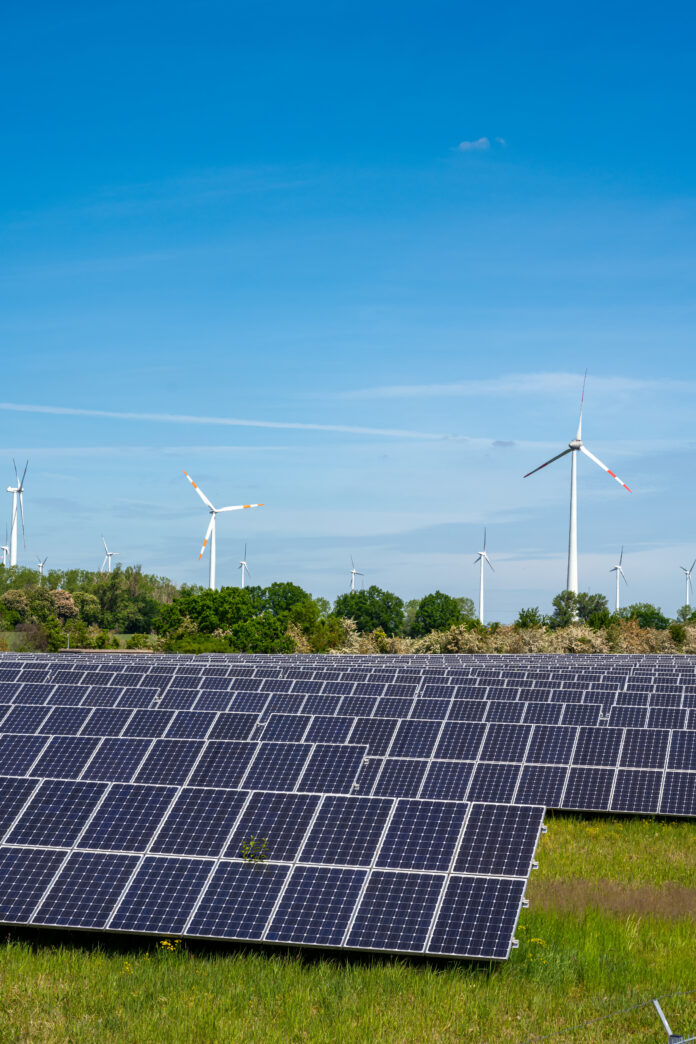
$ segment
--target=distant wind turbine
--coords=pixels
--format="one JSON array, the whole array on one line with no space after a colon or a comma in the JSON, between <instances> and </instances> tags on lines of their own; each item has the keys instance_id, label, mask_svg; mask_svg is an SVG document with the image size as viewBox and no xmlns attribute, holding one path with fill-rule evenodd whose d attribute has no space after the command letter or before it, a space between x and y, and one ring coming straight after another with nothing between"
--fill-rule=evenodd
<instances>
[{"instance_id":1,"label":"distant wind turbine","mask_svg":"<svg viewBox=\"0 0 696 1044\"><path fill-rule=\"evenodd\" d=\"M351 592L355 591L355 577L359 576L363 577L365 574L356 570L353 558L351 557Z\"/></svg>"},{"instance_id":2,"label":"distant wind turbine","mask_svg":"<svg viewBox=\"0 0 696 1044\"><path fill-rule=\"evenodd\" d=\"M202 500L209 509L211 516L199 557L199 562L202 557L209 540L211 545L210 550L210 562L209 585L211 590L215 590L216 544L216 517L219 513L259 507L264 505L262 503L231 506L216 509L210 501L196 484L184 468L184 473Z\"/></svg>"},{"instance_id":3,"label":"distant wind turbine","mask_svg":"<svg viewBox=\"0 0 696 1044\"><path fill-rule=\"evenodd\" d=\"M493 572L494 568L491 563L486 550L486 530L484 527L484 535L483 550L479 552L473 563L480 563L480 578L479 601L479 619L482 624L484 623L484 563L487 563Z\"/></svg>"},{"instance_id":4,"label":"distant wind turbine","mask_svg":"<svg viewBox=\"0 0 696 1044\"><path fill-rule=\"evenodd\" d=\"M628 491L632 492L629 488L621 479L586 448L582 441L582 417L586 376L586 371L583 386L579 422L576 437L571 441L566 449L524 476L526 478L567 454L571 454L571 483L570 506L569 544L566 589L578 594L577 518L577 452L581 452L606 472Z\"/></svg>"},{"instance_id":5,"label":"distant wind turbine","mask_svg":"<svg viewBox=\"0 0 696 1044\"><path fill-rule=\"evenodd\" d=\"M42 561L37 555L37 567L41 578L43 578L44 567L47 560L47 555Z\"/></svg>"},{"instance_id":6,"label":"distant wind turbine","mask_svg":"<svg viewBox=\"0 0 696 1044\"><path fill-rule=\"evenodd\" d=\"M618 564L611 568L610 572L616 572L616 590L615 611L618 613L620 606L620 580L622 577L625 583L627 582L622 566L623 552L624 549L622 545Z\"/></svg>"},{"instance_id":7,"label":"distant wind turbine","mask_svg":"<svg viewBox=\"0 0 696 1044\"><path fill-rule=\"evenodd\" d=\"M102 534L102 540L105 551L105 556L100 570L103 574L106 565L106 572L111 574L112 568L112 557L121 555L117 552L109 551L104 538Z\"/></svg>"},{"instance_id":8,"label":"distant wind turbine","mask_svg":"<svg viewBox=\"0 0 696 1044\"><path fill-rule=\"evenodd\" d=\"M26 549L26 544L24 540L25 531L24 527L23 504L24 482L28 466L28 459L25 467L24 472L20 481L15 461L13 460L13 464L15 469L16 483L16 487L7 487L7 491L13 494L11 525L10 548L10 567L17 566L17 535L18 507L21 520L24 546Z\"/></svg>"},{"instance_id":9,"label":"distant wind turbine","mask_svg":"<svg viewBox=\"0 0 696 1044\"><path fill-rule=\"evenodd\" d=\"M6 526L6 541L5 545L0 545L0 549L2 552L2 565L5 566L7 565L7 557L9 553L8 532Z\"/></svg>"},{"instance_id":10,"label":"distant wind turbine","mask_svg":"<svg viewBox=\"0 0 696 1044\"><path fill-rule=\"evenodd\" d=\"M690 608L690 594L692 587L691 575L693 570L696 565L696 561L695 559L691 566L688 570L684 567L680 567L685 574L686 594L685 605Z\"/></svg>"},{"instance_id":11,"label":"distant wind turbine","mask_svg":"<svg viewBox=\"0 0 696 1044\"><path fill-rule=\"evenodd\" d=\"M245 588L245 574L250 575L247 564L246 560L247 554L247 545L245 544L244 558L241 560L238 568L241 570L241 588Z\"/></svg>"}]
</instances>

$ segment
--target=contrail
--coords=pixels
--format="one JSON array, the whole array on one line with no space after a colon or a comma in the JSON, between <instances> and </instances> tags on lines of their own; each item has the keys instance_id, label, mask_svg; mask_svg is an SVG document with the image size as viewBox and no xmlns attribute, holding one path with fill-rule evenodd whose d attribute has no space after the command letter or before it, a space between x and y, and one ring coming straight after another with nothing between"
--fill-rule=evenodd
<instances>
[{"instance_id":1,"label":"contrail","mask_svg":"<svg viewBox=\"0 0 696 1044\"><path fill-rule=\"evenodd\" d=\"M208 417L151 413L140 413L12 403L0 403L0 410L66 416L74 416L165 423L264 428L328 432L432 440L453 439L469 441L466 437L450 435L420 432L398 429L386 429L329 424L253 420L224 417Z\"/></svg>"}]
</instances>

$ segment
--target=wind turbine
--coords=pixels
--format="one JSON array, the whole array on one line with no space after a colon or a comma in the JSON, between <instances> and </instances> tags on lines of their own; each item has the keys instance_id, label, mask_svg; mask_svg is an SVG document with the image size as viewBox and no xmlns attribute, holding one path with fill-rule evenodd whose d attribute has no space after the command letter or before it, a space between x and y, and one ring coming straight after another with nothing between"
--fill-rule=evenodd
<instances>
[{"instance_id":1,"label":"wind turbine","mask_svg":"<svg viewBox=\"0 0 696 1044\"><path fill-rule=\"evenodd\" d=\"M355 576L364 576L364 573L360 572L356 570L353 558L351 557L351 589L350 587L351 592L355 591Z\"/></svg>"},{"instance_id":2,"label":"wind turbine","mask_svg":"<svg viewBox=\"0 0 696 1044\"><path fill-rule=\"evenodd\" d=\"M685 605L690 608L690 592L692 588L691 574L696 564L696 559L690 568L680 567L685 574L686 592L686 596Z\"/></svg>"},{"instance_id":3,"label":"wind turbine","mask_svg":"<svg viewBox=\"0 0 696 1044\"><path fill-rule=\"evenodd\" d=\"M245 588L245 574L250 575L247 564L246 560L247 552L247 546L245 543L245 549L244 558L241 560L238 568L241 570L241 588Z\"/></svg>"},{"instance_id":4,"label":"wind turbine","mask_svg":"<svg viewBox=\"0 0 696 1044\"><path fill-rule=\"evenodd\" d=\"M200 561L210 538L210 564L209 585L210 589L215 590L216 543L216 517L219 513L259 507L264 504L249 504L224 507L217 510L210 501L196 484L188 473L183 469L186 476L202 500L209 509L211 516L199 557Z\"/></svg>"},{"instance_id":5,"label":"wind turbine","mask_svg":"<svg viewBox=\"0 0 696 1044\"><path fill-rule=\"evenodd\" d=\"M479 601L479 619L482 624L484 623L484 563L485 561L494 572L494 569L487 554L486 547L486 530L484 527L484 536L483 549L474 560L474 564L480 563L480 578Z\"/></svg>"},{"instance_id":6,"label":"wind turbine","mask_svg":"<svg viewBox=\"0 0 696 1044\"><path fill-rule=\"evenodd\" d=\"M24 542L24 526L23 503L24 481L28 466L28 459L25 467L24 472L20 481L15 461L13 458L13 463L15 470L17 486L13 487L7 487L7 491L13 494L11 525L10 550L10 567L17 566L17 522L18 506L21 518L23 538Z\"/></svg>"},{"instance_id":7,"label":"wind turbine","mask_svg":"<svg viewBox=\"0 0 696 1044\"><path fill-rule=\"evenodd\" d=\"M43 573L45 564L47 560L47 555L42 561L37 555L37 566L39 574L41 579L43 579Z\"/></svg>"},{"instance_id":8,"label":"wind turbine","mask_svg":"<svg viewBox=\"0 0 696 1044\"><path fill-rule=\"evenodd\" d=\"M567 578L566 589L578 594L577 533L577 453L581 452L606 472L628 491L631 492L628 486L610 469L585 447L582 441L582 418L585 384L587 373L585 373L581 402L580 415L577 433L566 449L524 476L526 478L566 455L571 453L571 482L569 540Z\"/></svg>"},{"instance_id":9,"label":"wind turbine","mask_svg":"<svg viewBox=\"0 0 696 1044\"><path fill-rule=\"evenodd\" d=\"M622 577L625 583L627 582L622 566L623 550L624 550L622 545L618 564L611 568L610 572L616 572L616 596L615 611L618 613L620 606L620 580Z\"/></svg>"},{"instance_id":10,"label":"wind turbine","mask_svg":"<svg viewBox=\"0 0 696 1044\"><path fill-rule=\"evenodd\" d=\"M5 566L7 565L7 557L9 553L8 532L6 527L6 545L0 545L0 549L2 552L2 565Z\"/></svg>"},{"instance_id":11,"label":"wind turbine","mask_svg":"<svg viewBox=\"0 0 696 1044\"><path fill-rule=\"evenodd\" d=\"M102 540L105 551L105 556L101 567L100 572L104 573L104 567L107 566L106 570L109 574L112 570L112 557L121 555L117 552L109 551L104 538L102 534Z\"/></svg>"}]
</instances>

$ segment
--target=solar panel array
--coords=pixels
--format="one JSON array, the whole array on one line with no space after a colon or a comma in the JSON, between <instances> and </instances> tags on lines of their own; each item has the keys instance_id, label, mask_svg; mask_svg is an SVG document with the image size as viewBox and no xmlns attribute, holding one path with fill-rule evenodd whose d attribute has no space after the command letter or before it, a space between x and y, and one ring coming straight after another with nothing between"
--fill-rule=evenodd
<instances>
[{"instance_id":1,"label":"solar panel array","mask_svg":"<svg viewBox=\"0 0 696 1044\"><path fill-rule=\"evenodd\" d=\"M696 660L686 657L408 657L21 655L0 656L0 921L500 959L508 955L543 819L543 807L696 815Z\"/></svg>"}]
</instances>

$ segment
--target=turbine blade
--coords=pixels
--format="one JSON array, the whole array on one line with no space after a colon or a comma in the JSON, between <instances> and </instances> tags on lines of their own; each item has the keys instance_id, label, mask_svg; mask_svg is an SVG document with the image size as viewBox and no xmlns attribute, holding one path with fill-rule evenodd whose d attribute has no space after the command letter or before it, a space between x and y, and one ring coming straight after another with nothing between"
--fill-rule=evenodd
<instances>
[{"instance_id":1,"label":"turbine blade","mask_svg":"<svg viewBox=\"0 0 696 1044\"><path fill-rule=\"evenodd\" d=\"M102 534L102 540L105 550L105 551L108 556L108 549L104 538Z\"/></svg>"},{"instance_id":2,"label":"turbine blade","mask_svg":"<svg viewBox=\"0 0 696 1044\"><path fill-rule=\"evenodd\" d=\"M483 549L485 553L486 547L486 528L484 528L484 536Z\"/></svg>"},{"instance_id":3,"label":"turbine blade","mask_svg":"<svg viewBox=\"0 0 696 1044\"><path fill-rule=\"evenodd\" d=\"M689 573L693 572L694 566L696 566L696 561L695 559L689 571Z\"/></svg>"},{"instance_id":4,"label":"turbine blade","mask_svg":"<svg viewBox=\"0 0 696 1044\"><path fill-rule=\"evenodd\" d=\"M29 461L27 460L20 485L23 487L24 480L27 472L28 466Z\"/></svg>"},{"instance_id":5,"label":"turbine blade","mask_svg":"<svg viewBox=\"0 0 696 1044\"><path fill-rule=\"evenodd\" d=\"M107 563L107 557L109 556L105 556L104 560L103 560L100 572L103 572L105 567Z\"/></svg>"},{"instance_id":6,"label":"turbine blade","mask_svg":"<svg viewBox=\"0 0 696 1044\"><path fill-rule=\"evenodd\" d=\"M234 511L243 509L256 508L264 505L262 503L258 504L248 504L232 506L224 507L220 509L213 509L218 513L230 511Z\"/></svg>"},{"instance_id":7,"label":"turbine blade","mask_svg":"<svg viewBox=\"0 0 696 1044\"><path fill-rule=\"evenodd\" d=\"M624 488L628 491L632 492L630 488L610 469L593 454L583 445L579 448L587 457L593 461L620 484Z\"/></svg>"},{"instance_id":8,"label":"turbine blade","mask_svg":"<svg viewBox=\"0 0 696 1044\"><path fill-rule=\"evenodd\" d=\"M494 570L495 572L494 568L491 563L487 556L483 556L485 557L485 560L493 572Z\"/></svg>"},{"instance_id":9,"label":"turbine blade","mask_svg":"<svg viewBox=\"0 0 696 1044\"><path fill-rule=\"evenodd\" d=\"M209 524L207 528L204 540L199 557L199 562L202 557L209 540L215 521L215 516L214 513L211 517Z\"/></svg>"},{"instance_id":10,"label":"turbine blade","mask_svg":"<svg viewBox=\"0 0 696 1044\"><path fill-rule=\"evenodd\" d=\"M582 422L584 403L584 399L585 389L587 374L587 368L584 375L581 397L581 402L579 420L578 428L576 437L579 441L581 439L582 427Z\"/></svg>"},{"instance_id":11,"label":"turbine blade","mask_svg":"<svg viewBox=\"0 0 696 1044\"><path fill-rule=\"evenodd\" d=\"M524 475L524 478L529 477L540 470L544 468L555 461L568 454L573 451L569 448L555 456L550 459L543 464Z\"/></svg>"},{"instance_id":12,"label":"turbine blade","mask_svg":"<svg viewBox=\"0 0 696 1044\"><path fill-rule=\"evenodd\" d=\"M619 566L621 566L622 562L624 548L622 545L620 555Z\"/></svg>"},{"instance_id":13,"label":"turbine blade","mask_svg":"<svg viewBox=\"0 0 696 1044\"><path fill-rule=\"evenodd\" d=\"M215 510L212 504L202 491L197 485L188 473L183 469L182 469L187 478L202 500L211 510Z\"/></svg>"}]
</instances>

